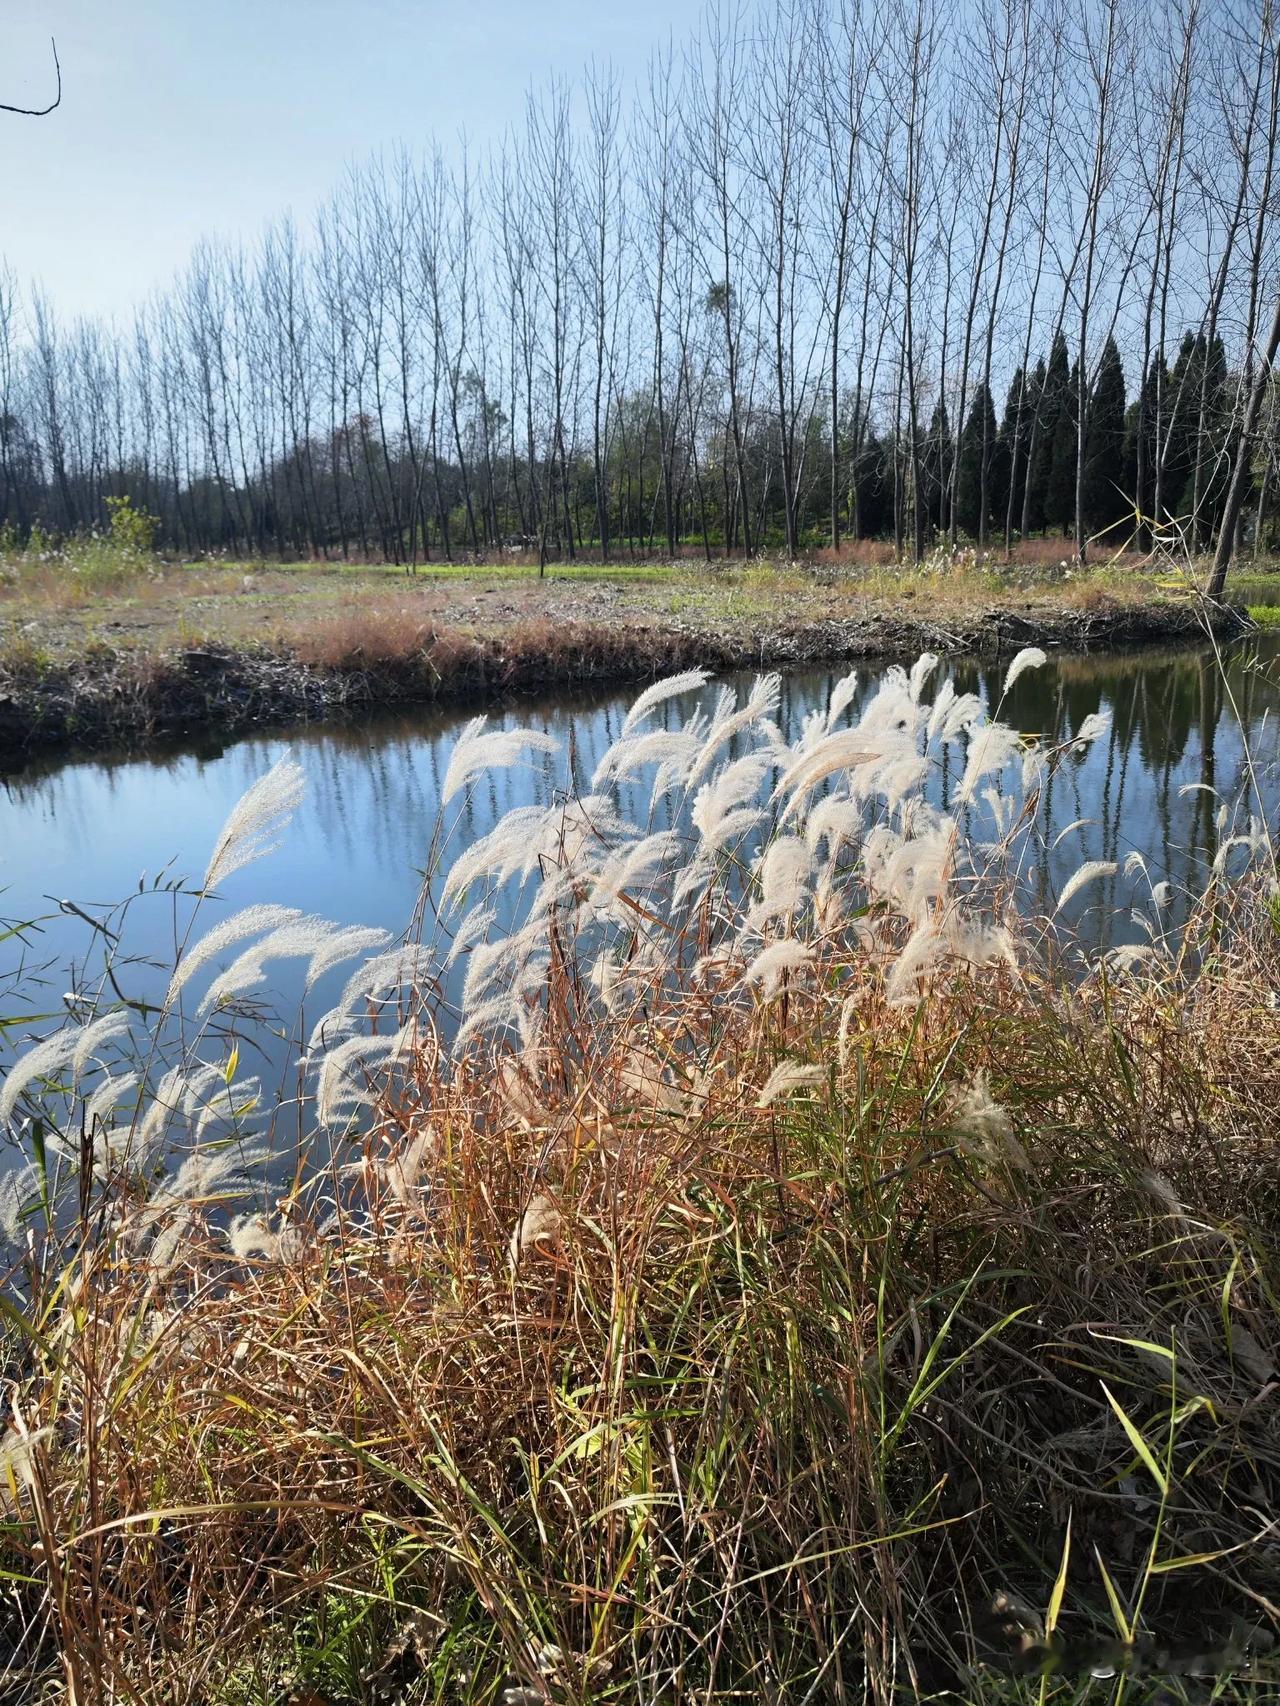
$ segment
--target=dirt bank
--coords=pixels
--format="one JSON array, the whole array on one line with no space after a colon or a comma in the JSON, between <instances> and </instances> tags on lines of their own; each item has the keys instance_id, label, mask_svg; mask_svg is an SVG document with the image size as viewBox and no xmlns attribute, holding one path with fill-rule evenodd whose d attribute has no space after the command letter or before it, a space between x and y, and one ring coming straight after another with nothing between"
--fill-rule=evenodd
<instances>
[{"instance_id":1,"label":"dirt bank","mask_svg":"<svg viewBox=\"0 0 1280 1706\"><path fill-rule=\"evenodd\" d=\"M29 755L61 748L128 747L200 727L230 734L265 725L288 725L413 703L481 703L524 692L648 678L697 663L719 670L914 654L926 649L949 654L997 655L1030 643L1081 650L1195 639L1203 630L1197 610L1187 602L1107 602L1092 610L1039 601L1021 608L976 608L966 611L871 607L853 615L833 616L806 611L799 619L749 617L717 622L626 616L605 621L563 611L551 616L524 616L478 631L434 623L379 622L375 613L360 625L322 626L266 640L142 646L95 639L82 648L43 653L12 644L0 651L0 764L13 769ZM1225 612L1224 627L1238 624Z\"/></svg>"}]
</instances>

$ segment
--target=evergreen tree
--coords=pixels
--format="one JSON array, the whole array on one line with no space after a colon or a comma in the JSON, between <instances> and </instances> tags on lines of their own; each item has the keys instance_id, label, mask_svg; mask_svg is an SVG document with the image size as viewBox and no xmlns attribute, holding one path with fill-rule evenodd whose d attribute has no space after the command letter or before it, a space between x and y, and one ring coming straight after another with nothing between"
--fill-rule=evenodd
<instances>
[{"instance_id":1,"label":"evergreen tree","mask_svg":"<svg viewBox=\"0 0 1280 1706\"><path fill-rule=\"evenodd\" d=\"M1038 531L1044 527L1044 483L1041 474L1043 431L1041 423L1046 406L1047 371L1045 361L1040 358L1029 382L1025 406L1026 464L1023 475L1024 488L1022 510L1014 517L1020 525L1025 512L1027 533Z\"/></svg>"},{"instance_id":2,"label":"evergreen tree","mask_svg":"<svg viewBox=\"0 0 1280 1706\"><path fill-rule=\"evenodd\" d=\"M989 389L984 382L977 387L961 437L958 453L956 504L957 520L961 529L972 538L978 537L981 519L981 488L984 438L989 458L994 454L998 432L994 408ZM991 518L993 489L997 482L992 480L989 466L988 481L988 524Z\"/></svg>"},{"instance_id":3,"label":"evergreen tree","mask_svg":"<svg viewBox=\"0 0 1280 1706\"><path fill-rule=\"evenodd\" d=\"M940 401L934 408L929 427L922 460L923 464L925 508L929 527L936 533L942 525L943 497L950 479L954 450L945 404Z\"/></svg>"},{"instance_id":4,"label":"evergreen tree","mask_svg":"<svg viewBox=\"0 0 1280 1706\"><path fill-rule=\"evenodd\" d=\"M1045 487L1045 528L1058 528L1067 537L1074 527L1077 460L1076 399L1078 392L1078 365L1073 363L1065 384L1056 417Z\"/></svg>"},{"instance_id":5,"label":"evergreen tree","mask_svg":"<svg viewBox=\"0 0 1280 1706\"><path fill-rule=\"evenodd\" d=\"M853 472L856 489L858 534L863 538L877 538L883 536L892 529L892 477L885 449L869 425L865 429Z\"/></svg>"},{"instance_id":6,"label":"evergreen tree","mask_svg":"<svg viewBox=\"0 0 1280 1706\"><path fill-rule=\"evenodd\" d=\"M1037 407L1031 436L1034 441L1029 474L1032 484L1028 524L1030 529L1038 530L1061 525L1061 516L1053 507L1050 496L1054 489L1055 458L1058 453L1058 438L1064 415L1072 406L1068 351L1065 336L1059 331L1055 336L1047 366L1038 366Z\"/></svg>"},{"instance_id":7,"label":"evergreen tree","mask_svg":"<svg viewBox=\"0 0 1280 1706\"><path fill-rule=\"evenodd\" d=\"M1023 495L1026 482L1026 459L1030 430L1031 386L1024 385L1023 370L1019 367L1015 372L1007 395L1003 420L1001 425L999 451L1005 477L1005 500L1001 508L1008 514L1008 481L1013 480L1013 524L1016 529L1020 524ZM1001 517L997 512L997 526Z\"/></svg>"},{"instance_id":8,"label":"evergreen tree","mask_svg":"<svg viewBox=\"0 0 1280 1706\"><path fill-rule=\"evenodd\" d=\"M1088 401L1082 495L1085 529L1092 536L1120 526L1133 512L1132 492L1125 487L1125 384L1122 364L1114 338L1109 337L1104 348L1093 388Z\"/></svg>"},{"instance_id":9,"label":"evergreen tree","mask_svg":"<svg viewBox=\"0 0 1280 1706\"><path fill-rule=\"evenodd\" d=\"M1184 518L1191 508L1200 389L1204 363L1205 339L1187 332L1183 338L1168 381L1163 429L1168 441L1161 500L1165 518Z\"/></svg>"},{"instance_id":10,"label":"evergreen tree","mask_svg":"<svg viewBox=\"0 0 1280 1706\"><path fill-rule=\"evenodd\" d=\"M1126 427L1125 470L1137 506L1144 517L1153 517L1157 465L1161 442L1157 428L1157 402L1161 401L1162 412L1168 409L1169 382L1162 349L1157 349L1151 355L1138 397L1127 412ZM1149 542L1149 530L1144 523L1141 528L1144 541ZM1141 464L1141 489L1139 489L1139 468Z\"/></svg>"}]
</instances>

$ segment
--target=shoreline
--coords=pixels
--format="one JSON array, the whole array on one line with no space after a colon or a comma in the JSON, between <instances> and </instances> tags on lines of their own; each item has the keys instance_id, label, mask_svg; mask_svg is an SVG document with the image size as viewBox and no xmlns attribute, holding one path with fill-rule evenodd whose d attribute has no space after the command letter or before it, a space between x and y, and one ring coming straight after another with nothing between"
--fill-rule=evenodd
<instances>
[{"instance_id":1,"label":"shoreline","mask_svg":"<svg viewBox=\"0 0 1280 1706\"><path fill-rule=\"evenodd\" d=\"M337 657L307 658L305 634L267 644L216 642L153 648L95 643L80 654L34 659L0 650L0 772L17 773L32 759L108 749L139 751L166 740L201 731L229 738L267 727L280 729L405 707L493 705L527 693L622 685L701 665L715 672L918 656L925 649L949 656L999 657L1027 645L1082 652L1193 641L1207 637L1201 609L1192 603L1110 603L1096 610L1035 605L1027 615L1006 605L931 618L877 607L857 615L768 624L764 619L715 627L671 621L524 618L483 632L431 623L408 646L356 647ZM1248 619L1224 607L1214 629L1227 638L1249 630Z\"/></svg>"}]
</instances>

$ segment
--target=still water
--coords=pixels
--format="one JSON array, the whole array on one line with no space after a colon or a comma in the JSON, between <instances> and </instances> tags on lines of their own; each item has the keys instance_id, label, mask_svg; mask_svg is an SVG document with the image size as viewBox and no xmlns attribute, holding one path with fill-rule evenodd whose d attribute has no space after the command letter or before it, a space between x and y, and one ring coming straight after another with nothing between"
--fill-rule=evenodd
<instances>
[{"instance_id":1,"label":"still water","mask_svg":"<svg viewBox=\"0 0 1280 1706\"><path fill-rule=\"evenodd\" d=\"M132 999L155 1000L187 907L162 886L181 877L197 885L219 827L244 788L290 751L308 776L307 798L278 852L232 877L204 915L206 926L250 901L278 901L335 921L380 925L399 936L412 916L429 862L435 890L452 856L515 805L551 801L565 774L563 759L485 779L441 817L439 799L449 756L466 716L425 711L352 725L325 726L221 744L207 740L149 756L76 761L27 770L0 781L0 938L8 921L38 921L35 928L0 941L0 1018L58 1016L68 990L100 978L105 939L61 902L72 901L92 917L132 892L115 966L119 985ZM1124 860L1133 849L1145 856L1153 881L1168 878L1179 893L1198 890L1220 842L1219 801L1239 827L1258 809L1246 762L1246 735L1268 819L1274 826L1280 804L1280 642L1248 643L1230 654L1225 682L1210 651L1061 658L1017 682L1003 714L1024 731L1065 742L1091 712L1110 713L1110 732L1056 775L1046 804L1047 828L1028 876L1028 903L1051 910L1062 885L1084 859ZM494 714L494 725L534 725L558 737L585 784L601 752L618 734L632 694L526 703ZM1142 891L1121 873L1087 887L1065 911L1091 944L1133 937L1127 907ZM792 733L846 671L800 670L784 679L780 721ZM1001 669L963 660L948 667L959 689L999 697ZM662 706L658 718L673 727L693 709L697 695ZM860 668L856 710L875 690L883 665ZM0 1069L25 1026L0 1026ZM285 964L277 984L282 1012L298 999ZM648 791L623 787L619 806L635 812ZM936 779L935 799L959 779L963 756L952 774ZM442 821L447 835L432 851Z\"/></svg>"}]
</instances>

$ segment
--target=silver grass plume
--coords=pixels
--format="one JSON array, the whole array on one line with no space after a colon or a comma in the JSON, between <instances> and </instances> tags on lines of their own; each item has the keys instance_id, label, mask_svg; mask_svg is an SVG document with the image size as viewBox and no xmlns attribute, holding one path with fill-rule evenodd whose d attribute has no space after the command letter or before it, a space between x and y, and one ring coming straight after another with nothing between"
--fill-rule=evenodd
<instances>
[{"instance_id":1,"label":"silver grass plume","mask_svg":"<svg viewBox=\"0 0 1280 1706\"><path fill-rule=\"evenodd\" d=\"M764 1110L783 1097L793 1094L798 1090L814 1088L826 1082L828 1077L828 1069L822 1066L791 1061L784 1061L775 1068L761 1090L755 1106Z\"/></svg>"},{"instance_id":2,"label":"silver grass plume","mask_svg":"<svg viewBox=\"0 0 1280 1706\"><path fill-rule=\"evenodd\" d=\"M748 987L759 984L766 1001L779 991L784 976L797 973L809 965L813 957L812 949L803 943L793 939L786 939L769 944L754 958L742 976L742 984Z\"/></svg>"},{"instance_id":3,"label":"silver grass plume","mask_svg":"<svg viewBox=\"0 0 1280 1706\"><path fill-rule=\"evenodd\" d=\"M446 773L441 800L446 805L482 771L493 771L511 768L527 753L554 754L559 750L559 741L547 732L524 728L486 731L487 717L481 715L467 724L454 747Z\"/></svg>"},{"instance_id":4,"label":"silver grass plume","mask_svg":"<svg viewBox=\"0 0 1280 1706\"><path fill-rule=\"evenodd\" d=\"M1006 672L1003 684L1001 697L1006 696L1014 684L1023 673L1043 666L1047 661L1047 654L1039 647L1032 646L1021 649L1013 658Z\"/></svg>"},{"instance_id":5,"label":"silver grass plume","mask_svg":"<svg viewBox=\"0 0 1280 1706\"><path fill-rule=\"evenodd\" d=\"M828 730L832 729L838 719L848 709L856 694L858 683L858 675L855 670L846 675L836 684L831 693L826 714L826 726Z\"/></svg>"},{"instance_id":6,"label":"silver grass plume","mask_svg":"<svg viewBox=\"0 0 1280 1706\"><path fill-rule=\"evenodd\" d=\"M196 971L214 959L232 944L272 931L299 919L302 915L299 909L271 904L257 904L241 909L208 931L183 955L172 976L165 999L166 1008L172 1005L178 994Z\"/></svg>"},{"instance_id":7,"label":"silver grass plume","mask_svg":"<svg viewBox=\"0 0 1280 1706\"><path fill-rule=\"evenodd\" d=\"M1097 879L1115 874L1118 868L1114 861L1094 860L1082 863L1070 877L1060 893L1055 909L1055 916L1085 887Z\"/></svg>"},{"instance_id":8,"label":"silver grass plume","mask_svg":"<svg viewBox=\"0 0 1280 1706\"><path fill-rule=\"evenodd\" d=\"M963 776L954 796L954 803L958 805L971 803L976 794L979 783L992 773L1001 771L1022 748L1022 737L1016 729L1002 723L988 723L977 730L973 735Z\"/></svg>"},{"instance_id":9,"label":"silver grass plume","mask_svg":"<svg viewBox=\"0 0 1280 1706\"><path fill-rule=\"evenodd\" d=\"M245 792L228 817L218 838L204 878L204 888L213 888L237 870L274 850L280 844L276 838L282 833L302 799L305 789L305 775L293 758L285 757Z\"/></svg>"},{"instance_id":10,"label":"silver grass plume","mask_svg":"<svg viewBox=\"0 0 1280 1706\"><path fill-rule=\"evenodd\" d=\"M696 668L656 681L641 693L632 705L624 721L622 733L624 737L630 733L636 724L648 716L656 706L668 700L702 688L708 680L708 674L704 669Z\"/></svg>"}]
</instances>

